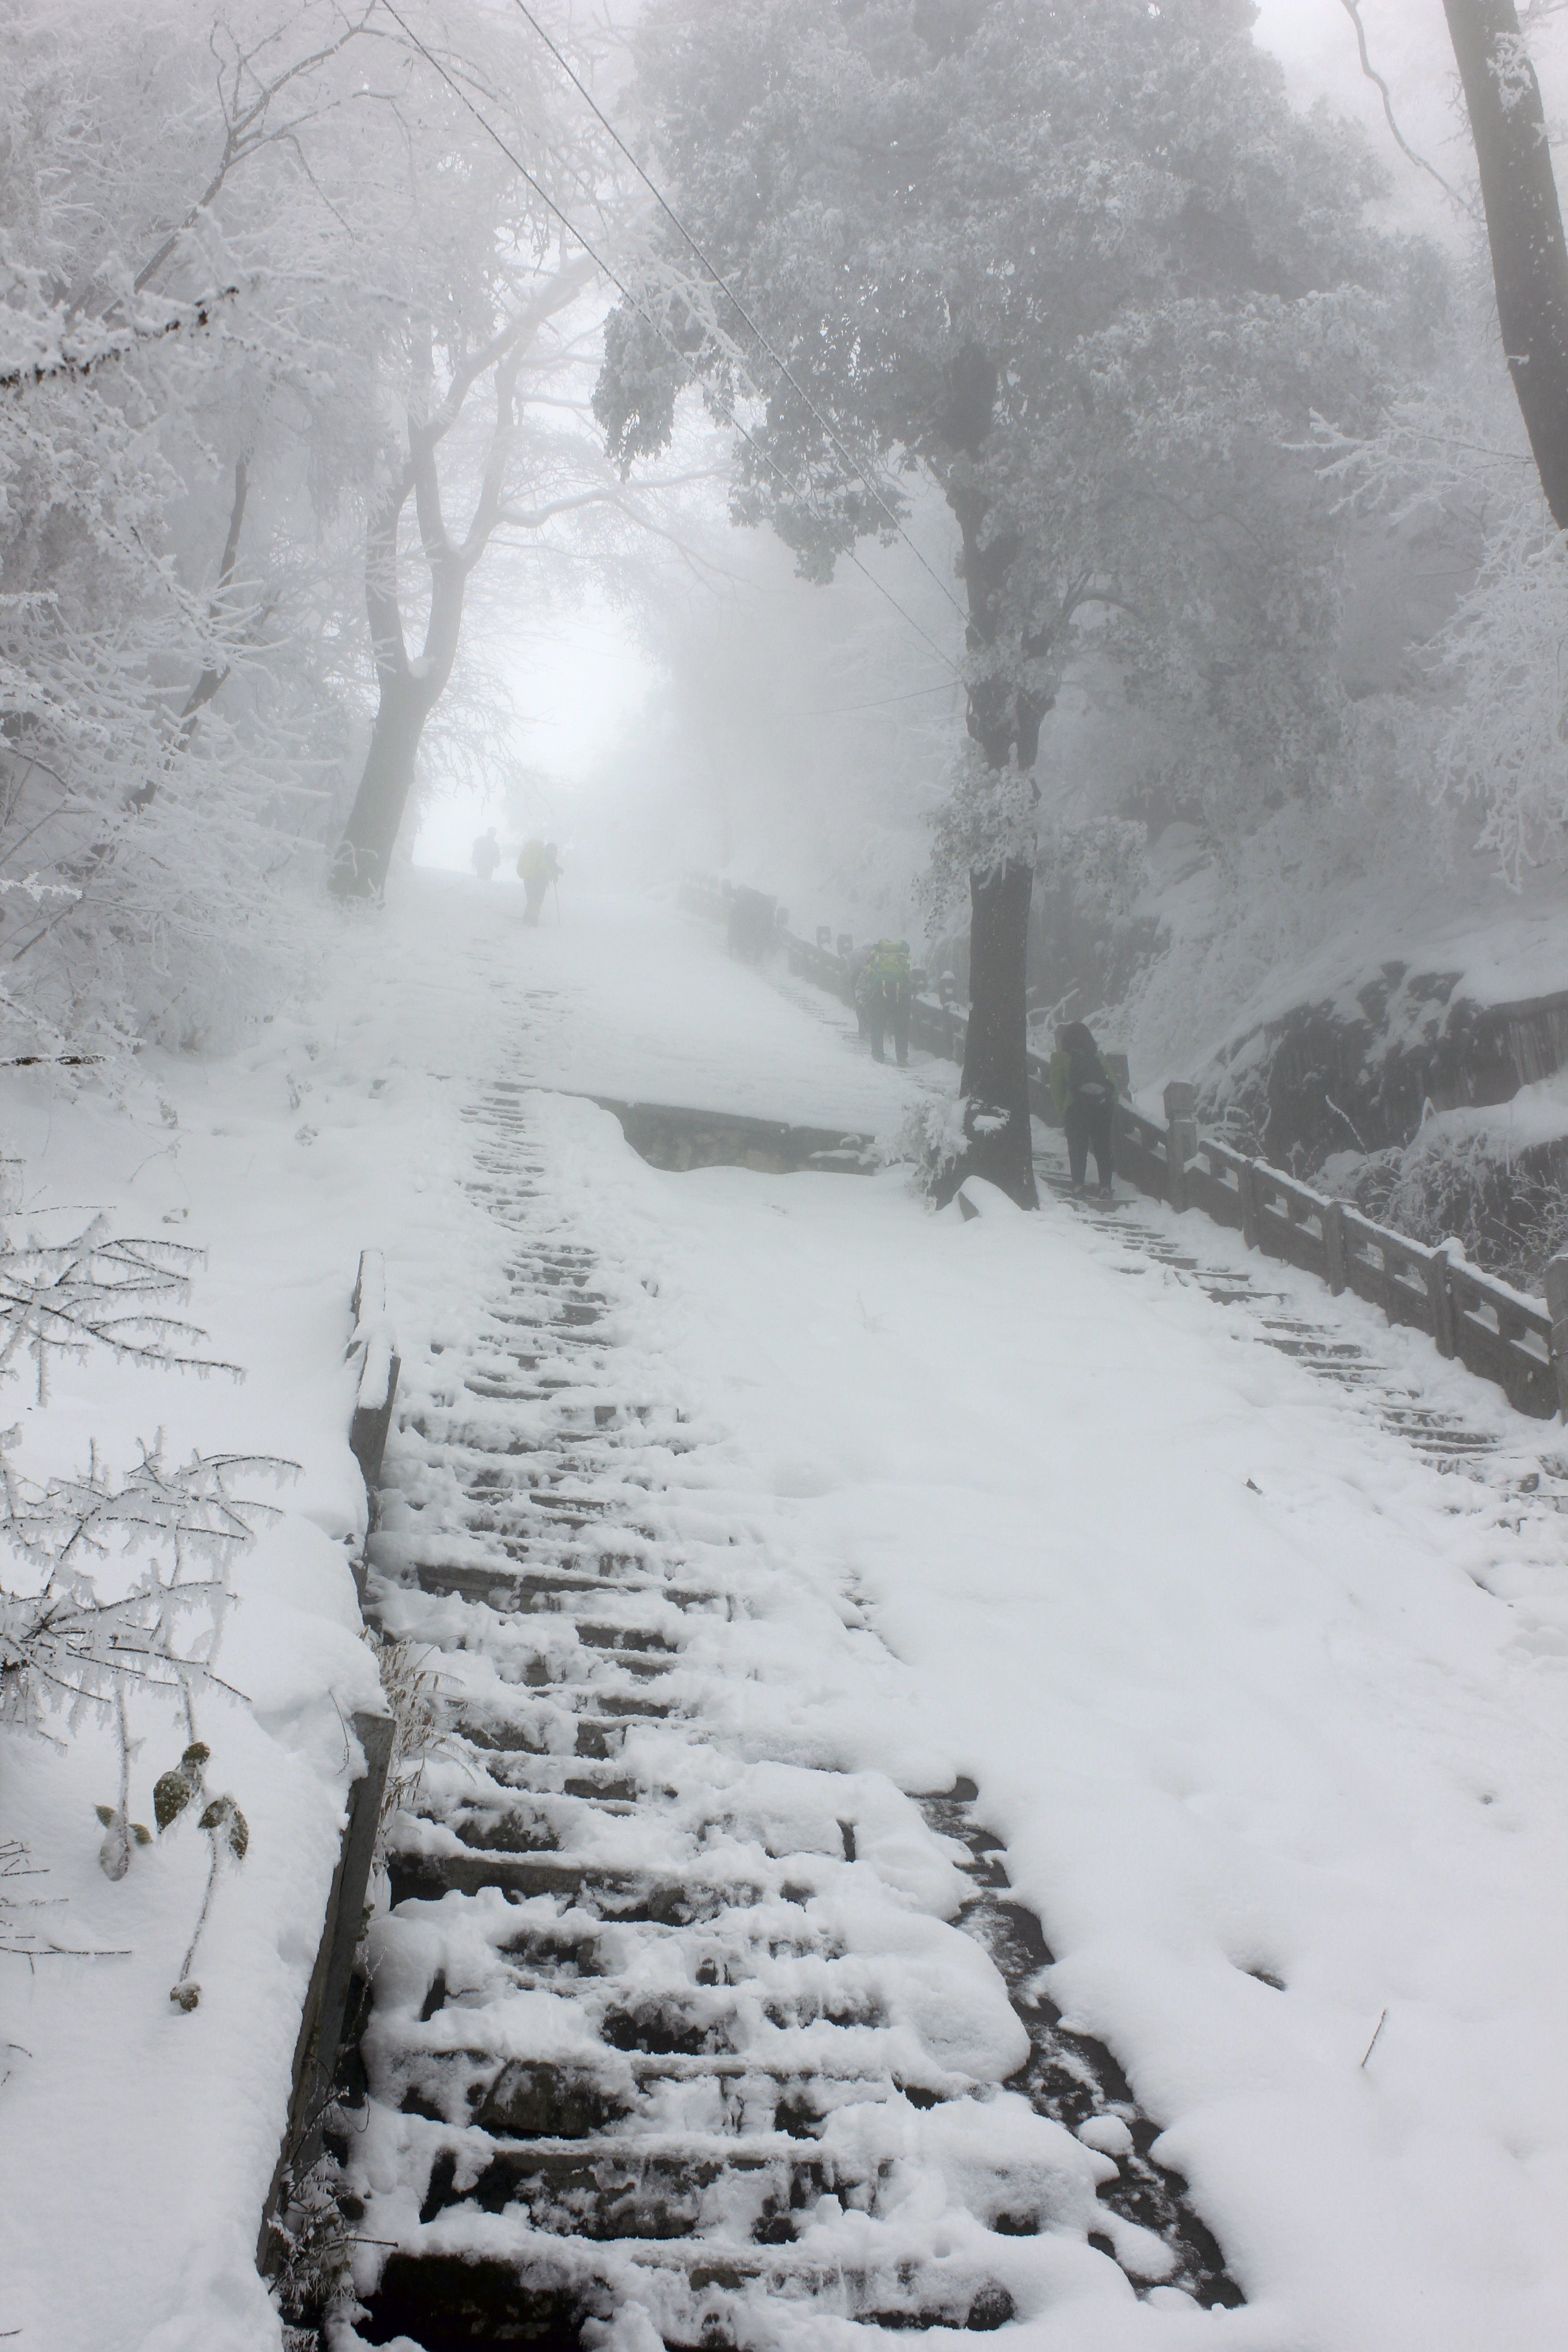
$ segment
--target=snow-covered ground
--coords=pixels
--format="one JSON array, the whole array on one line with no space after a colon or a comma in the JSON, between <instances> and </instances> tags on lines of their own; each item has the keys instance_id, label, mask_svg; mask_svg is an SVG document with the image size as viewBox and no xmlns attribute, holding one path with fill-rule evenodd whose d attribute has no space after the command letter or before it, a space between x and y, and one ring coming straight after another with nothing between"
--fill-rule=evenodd
<instances>
[{"instance_id":1,"label":"snow-covered ground","mask_svg":"<svg viewBox=\"0 0 1568 2352\"><path fill-rule=\"evenodd\" d=\"M1505 1512L1495 1489L1435 1471L1190 1289L1126 1276L1067 1210L928 1217L892 1170L868 1181L647 1169L606 1114L575 1102L549 1112L552 1163L586 1227L658 1279L658 1344L727 1436L727 1475L775 1570L858 1602L902 1664L896 1706L880 1678L846 1763L926 1789L965 1771L1055 1953L1051 1995L1121 2057L1249 2299L1240 2313L1064 2304L1018 2331L1045 2352L1235 2344L1253 2352L1472 2352L1553 2342L1568 2324L1563 1955L1564 1597L1560 1521ZM919 1083L868 1062L846 1021L727 962L712 933L645 904L567 898L563 927L524 930L518 892L416 874L384 919L345 919L313 997L228 1062L149 1061L145 1097L126 1111L16 1074L0 1099L31 1202L92 1202L123 1231L167 1232L210 1252L191 1310L246 1387L65 1369L47 1409L11 1401L32 1466L73 1467L92 1436L122 1455L136 1434L290 1456L305 1473L242 1570L223 1666L253 1704L209 1711L214 1784L233 1789L252 1823L251 1853L221 1887L191 2016L166 2000L200 1888L195 1836L139 1857L117 1886L95 1864L110 1747L87 1727L64 1757L5 1736L0 1832L30 1841L75 1942L132 1947L129 1960L0 1960L10 2075L0 2089L0 2327L58 2352L243 2352L279 2340L249 2262L349 1768L341 1720L374 1689L344 1556L358 1524L342 1355L356 1251L382 1246L405 1354L447 1330L505 1259L505 1237L460 1187L471 1156L463 1105L513 1055L540 1087L888 1129ZM132 1813L180 1738L148 1704Z\"/></svg>"},{"instance_id":2,"label":"snow-covered ground","mask_svg":"<svg viewBox=\"0 0 1568 2352\"><path fill-rule=\"evenodd\" d=\"M679 1350L721 1384L760 1491L773 1493L780 1547L837 1573L921 1680L932 1738L980 1784L979 1812L1006 1840L1015 1886L1039 1911L1057 1961L1049 1989L1070 2018L1116 2049L1253 2303L1275 2344L1466 2349L1547 2339L1563 2321L1561 1744L1564 1620L1534 1591L1521 1613L1478 1583L1525 1546L1537 1588L1561 1570L1558 1535L1506 1531L1488 1501L1370 1433L1288 1360L1236 1342L1202 1297L1131 1284L1092 1255L1068 1214L927 1221L889 1180L825 1192L710 1171L656 1211L669 1241L665 1289L690 1317ZM1041 2328L1040 2344L1099 2344L1064 2326Z\"/></svg>"}]
</instances>

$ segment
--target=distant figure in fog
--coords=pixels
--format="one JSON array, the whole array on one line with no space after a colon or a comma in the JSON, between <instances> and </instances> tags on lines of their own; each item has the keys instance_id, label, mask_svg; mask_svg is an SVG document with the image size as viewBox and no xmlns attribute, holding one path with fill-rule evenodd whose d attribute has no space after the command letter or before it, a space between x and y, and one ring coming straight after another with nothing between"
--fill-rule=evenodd
<instances>
[{"instance_id":1,"label":"distant figure in fog","mask_svg":"<svg viewBox=\"0 0 1568 2352\"><path fill-rule=\"evenodd\" d=\"M474 842L470 854L473 869L479 879L489 882L500 863L500 852L495 827L491 826Z\"/></svg>"},{"instance_id":2,"label":"distant figure in fog","mask_svg":"<svg viewBox=\"0 0 1568 2352\"><path fill-rule=\"evenodd\" d=\"M899 1066L907 1066L912 990L911 967L908 941L882 940L875 944L862 973L858 992L858 1005L863 1012L863 1026L870 1040L873 1059L885 1060L884 1039L890 1031Z\"/></svg>"},{"instance_id":3,"label":"distant figure in fog","mask_svg":"<svg viewBox=\"0 0 1568 2352\"><path fill-rule=\"evenodd\" d=\"M559 879L563 870L558 860L556 844L534 838L527 842L519 856L517 871L525 887L525 922L537 926L548 889Z\"/></svg>"},{"instance_id":4,"label":"distant figure in fog","mask_svg":"<svg viewBox=\"0 0 1568 2352\"><path fill-rule=\"evenodd\" d=\"M746 886L735 887L731 898L727 935L730 952L739 960L760 964L775 947L775 900Z\"/></svg>"},{"instance_id":5,"label":"distant figure in fog","mask_svg":"<svg viewBox=\"0 0 1568 2352\"><path fill-rule=\"evenodd\" d=\"M859 1036L868 1038L869 1029L865 986L865 978L874 950L870 945L863 945L849 951L847 961L851 995L857 1015Z\"/></svg>"},{"instance_id":6,"label":"distant figure in fog","mask_svg":"<svg viewBox=\"0 0 1568 2352\"><path fill-rule=\"evenodd\" d=\"M1100 1197L1112 1197L1112 1126L1118 1087L1088 1026L1080 1022L1058 1026L1049 1071L1052 1092L1066 1131L1073 1192L1085 1192L1088 1157L1094 1152Z\"/></svg>"}]
</instances>

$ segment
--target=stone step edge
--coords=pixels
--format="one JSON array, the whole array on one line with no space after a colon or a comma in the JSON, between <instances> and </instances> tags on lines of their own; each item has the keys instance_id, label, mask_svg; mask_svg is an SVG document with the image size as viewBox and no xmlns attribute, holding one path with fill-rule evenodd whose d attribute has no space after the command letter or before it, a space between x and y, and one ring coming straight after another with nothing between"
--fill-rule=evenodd
<instances>
[{"instance_id":1,"label":"stone step edge","mask_svg":"<svg viewBox=\"0 0 1568 2352\"><path fill-rule=\"evenodd\" d=\"M996 2086L968 2075L930 2068L930 2079L917 2076L905 2065L893 2072L867 2070L866 2061L827 2053L821 2058L766 2058L731 2053L700 2055L620 2051L606 2043L591 2044L566 2056L559 2053L532 2057L508 2047L504 2053L465 2046L443 2048L419 2042L410 2031L400 2035L395 2045L402 2060L424 2058L468 2062L479 2068L513 2063L609 2078L626 2067L638 2082L766 2079L789 2085L819 2078L839 2084L858 2083L907 2095L911 2089L946 2102L993 2093Z\"/></svg>"}]
</instances>

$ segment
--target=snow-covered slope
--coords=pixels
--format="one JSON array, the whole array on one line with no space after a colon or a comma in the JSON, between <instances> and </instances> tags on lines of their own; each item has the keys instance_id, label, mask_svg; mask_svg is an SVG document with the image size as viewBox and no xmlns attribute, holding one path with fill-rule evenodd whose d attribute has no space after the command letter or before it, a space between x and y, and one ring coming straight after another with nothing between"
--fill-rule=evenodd
<instances>
[{"instance_id":1,"label":"snow-covered slope","mask_svg":"<svg viewBox=\"0 0 1568 2352\"><path fill-rule=\"evenodd\" d=\"M1568 2307L1560 2214L1568 2103L1551 1971L1562 1941L1564 1603L1561 1522L1420 1463L1279 1356L1240 1343L1201 1296L1125 1278L1065 1213L929 1218L890 1171L869 1181L648 1170L589 1105L542 1106L553 1174L580 1224L658 1283L647 1334L721 1435L725 1479L774 1576L858 1606L898 1657L896 1706L882 1665L847 1763L918 1789L965 1771L1053 1949L1052 1997L1121 2057L1249 2299L1238 2313L1062 2299L1017 2331L1044 2352L1235 2345L1253 2352L1476 2352L1552 2341ZM257 1706L212 1724L216 1772L250 1814L252 1853L221 1889L195 2014L174 2016L166 1998L200 1870L194 1840L139 1860L118 1887L95 1869L106 1749L89 1730L62 1761L6 1741L0 1827L46 1854L79 1940L132 1945L130 1962L0 1962L12 2074L0 2091L0 2324L61 2352L246 2352L279 2340L248 2263L346 1773L339 1717L365 1697L341 1540L353 1517L340 1360L355 1251L384 1247L401 1346L412 1360L500 1278L508 1240L461 1187L473 1159L462 1113L510 1051L542 1088L669 1099L819 1123L887 1128L911 1082L864 1062L845 1032L730 964L710 933L643 907L568 899L561 929L523 930L518 893L415 875L384 919L344 923L320 997L230 1063L158 1063L136 1115L11 1079L8 1134L34 1195L103 1202L123 1229L175 1230L212 1253L196 1314L252 1377L239 1391L69 1373L30 1450L51 1464L164 1421L174 1446L237 1444L306 1463L280 1528L249 1562L223 1658ZM168 1728L149 1717L133 1793L138 1819Z\"/></svg>"}]
</instances>

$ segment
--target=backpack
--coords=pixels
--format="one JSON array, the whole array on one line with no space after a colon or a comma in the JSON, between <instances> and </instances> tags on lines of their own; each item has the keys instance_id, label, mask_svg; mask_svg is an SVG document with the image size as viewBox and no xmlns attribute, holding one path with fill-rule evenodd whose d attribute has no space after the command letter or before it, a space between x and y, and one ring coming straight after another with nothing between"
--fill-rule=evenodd
<instances>
[{"instance_id":1,"label":"backpack","mask_svg":"<svg viewBox=\"0 0 1568 2352\"><path fill-rule=\"evenodd\" d=\"M1091 1046L1073 1049L1068 1052L1068 1087L1070 1097L1091 1103L1113 1100L1115 1089L1097 1048Z\"/></svg>"}]
</instances>

